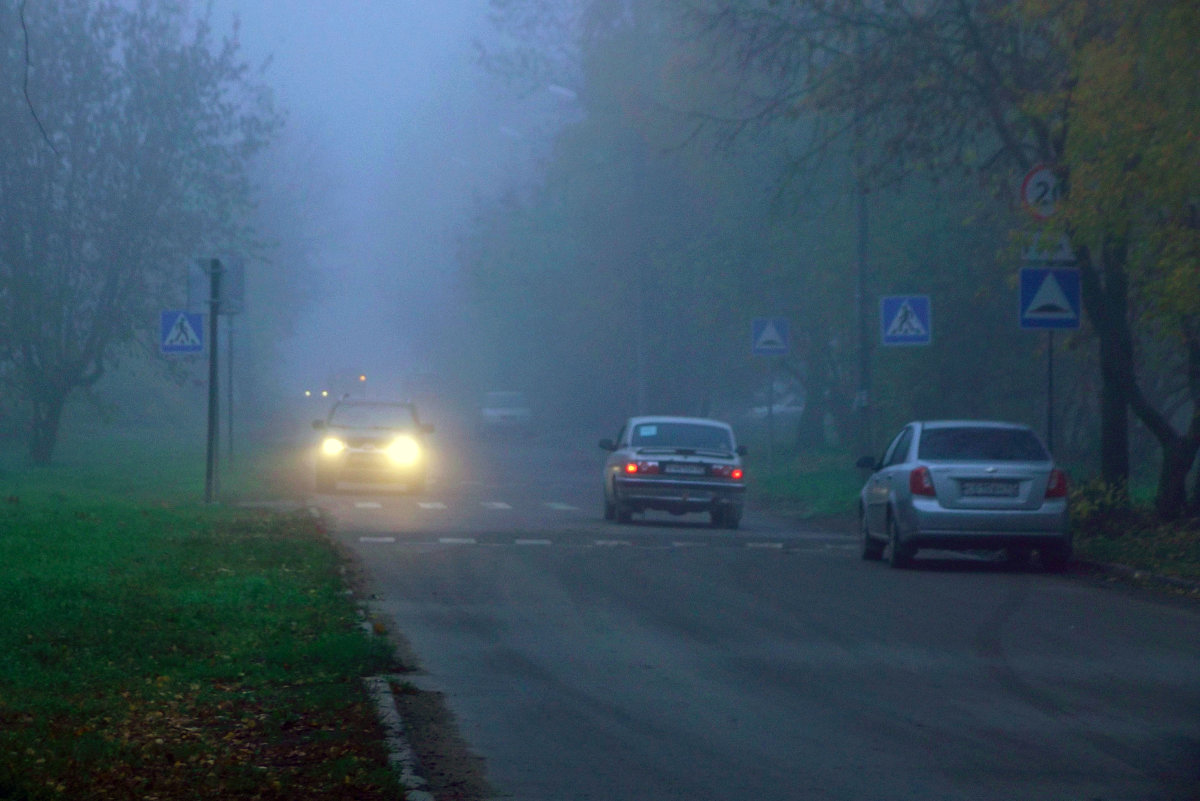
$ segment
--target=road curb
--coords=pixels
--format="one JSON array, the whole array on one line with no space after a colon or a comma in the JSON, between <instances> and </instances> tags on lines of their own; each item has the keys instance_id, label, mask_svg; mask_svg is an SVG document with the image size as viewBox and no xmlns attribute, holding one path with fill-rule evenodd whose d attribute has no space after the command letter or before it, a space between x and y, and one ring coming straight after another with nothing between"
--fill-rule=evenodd
<instances>
[{"instance_id":1,"label":"road curb","mask_svg":"<svg viewBox=\"0 0 1200 801\"><path fill-rule=\"evenodd\" d=\"M1186 591L1192 593L1200 594L1200 581L1196 581L1164 575L1116 563L1108 563L1076 558L1074 562L1078 565L1088 570L1137 581L1144 581L1149 583Z\"/></svg>"},{"instance_id":2,"label":"road curb","mask_svg":"<svg viewBox=\"0 0 1200 801\"><path fill-rule=\"evenodd\" d=\"M389 764L397 774L406 794L406 801L435 801L433 794L423 789L428 783L418 772L418 760L405 734L404 721L398 710L395 698L391 688L391 679L387 676L364 677L364 683L375 705L377 716L384 730Z\"/></svg>"}]
</instances>

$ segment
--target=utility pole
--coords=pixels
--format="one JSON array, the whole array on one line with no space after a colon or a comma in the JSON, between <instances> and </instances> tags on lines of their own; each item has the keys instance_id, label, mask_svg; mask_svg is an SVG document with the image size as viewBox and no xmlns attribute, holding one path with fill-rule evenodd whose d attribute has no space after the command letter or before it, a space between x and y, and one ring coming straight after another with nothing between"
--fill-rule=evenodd
<instances>
[{"instance_id":1,"label":"utility pole","mask_svg":"<svg viewBox=\"0 0 1200 801\"><path fill-rule=\"evenodd\" d=\"M209 264L210 293L209 298L209 371L208 394L208 417L205 492L205 503L212 503L218 489L217 458L219 426L218 361L218 322L220 310L220 286L222 267L220 260L213 257Z\"/></svg>"}]
</instances>

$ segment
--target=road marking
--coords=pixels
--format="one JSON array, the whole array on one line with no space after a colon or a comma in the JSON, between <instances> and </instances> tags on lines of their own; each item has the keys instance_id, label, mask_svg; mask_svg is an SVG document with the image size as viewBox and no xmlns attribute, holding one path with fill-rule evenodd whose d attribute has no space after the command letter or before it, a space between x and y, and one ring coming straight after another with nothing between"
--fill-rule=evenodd
<instances>
[{"instance_id":1,"label":"road marking","mask_svg":"<svg viewBox=\"0 0 1200 801\"><path fill-rule=\"evenodd\" d=\"M493 510L507 510L512 508L509 504L502 502L492 501L490 502L483 502L481 505L485 508Z\"/></svg>"},{"instance_id":2,"label":"road marking","mask_svg":"<svg viewBox=\"0 0 1200 801\"><path fill-rule=\"evenodd\" d=\"M355 503L355 508L368 509L378 509L382 508L382 504L378 502L361 501Z\"/></svg>"},{"instance_id":3,"label":"road marking","mask_svg":"<svg viewBox=\"0 0 1200 801\"><path fill-rule=\"evenodd\" d=\"M423 509L432 510L441 509L445 509L447 508L445 504L441 502L418 502L418 506Z\"/></svg>"},{"instance_id":4,"label":"road marking","mask_svg":"<svg viewBox=\"0 0 1200 801\"><path fill-rule=\"evenodd\" d=\"M779 542L748 542L744 547L751 548L774 549L783 549L783 544Z\"/></svg>"},{"instance_id":5,"label":"road marking","mask_svg":"<svg viewBox=\"0 0 1200 801\"><path fill-rule=\"evenodd\" d=\"M579 508L569 504L558 502L547 502L543 505L548 508L559 511L575 511Z\"/></svg>"},{"instance_id":6,"label":"road marking","mask_svg":"<svg viewBox=\"0 0 1200 801\"><path fill-rule=\"evenodd\" d=\"M629 546L633 544L630 541L622 540L600 539L602 540L595 540L594 545L602 547Z\"/></svg>"},{"instance_id":7,"label":"road marking","mask_svg":"<svg viewBox=\"0 0 1200 801\"><path fill-rule=\"evenodd\" d=\"M475 538L467 537L462 538L450 537L440 537L438 540L439 544L454 545L472 545L477 544L477 540Z\"/></svg>"},{"instance_id":8,"label":"road marking","mask_svg":"<svg viewBox=\"0 0 1200 801\"><path fill-rule=\"evenodd\" d=\"M357 540L361 543L384 544L396 543L396 538L387 536L360 536Z\"/></svg>"},{"instance_id":9,"label":"road marking","mask_svg":"<svg viewBox=\"0 0 1200 801\"><path fill-rule=\"evenodd\" d=\"M547 539L533 539L519 538L515 540L515 545L524 546L531 546L535 545L540 546L548 546L553 544L551 540Z\"/></svg>"},{"instance_id":10,"label":"road marking","mask_svg":"<svg viewBox=\"0 0 1200 801\"><path fill-rule=\"evenodd\" d=\"M671 546L680 548L697 547L707 547L710 543L689 541L673 541Z\"/></svg>"}]
</instances>

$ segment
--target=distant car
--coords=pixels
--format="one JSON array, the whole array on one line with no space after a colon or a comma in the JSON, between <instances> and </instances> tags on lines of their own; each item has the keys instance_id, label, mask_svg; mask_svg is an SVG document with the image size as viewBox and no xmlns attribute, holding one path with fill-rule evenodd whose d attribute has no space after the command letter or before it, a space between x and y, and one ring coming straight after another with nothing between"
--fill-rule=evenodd
<instances>
[{"instance_id":1,"label":"distant car","mask_svg":"<svg viewBox=\"0 0 1200 801\"><path fill-rule=\"evenodd\" d=\"M479 433L484 436L531 436L534 430L532 409L524 393L516 391L493 391L485 393L481 406L478 427Z\"/></svg>"},{"instance_id":2,"label":"distant car","mask_svg":"<svg viewBox=\"0 0 1200 801\"><path fill-rule=\"evenodd\" d=\"M1062 571L1071 557L1072 545L1068 524L1068 480L1035 433L1025 425L987 421L919 421L906 424L891 442L879 460L864 456L857 465L872 471L861 492L859 506L861 546L863 559L880 559L887 550L889 564L895 567L907 566L920 548L959 550L1005 550L1011 561L1024 563L1036 549L1045 570Z\"/></svg>"},{"instance_id":3,"label":"distant car","mask_svg":"<svg viewBox=\"0 0 1200 801\"><path fill-rule=\"evenodd\" d=\"M433 432L434 426L420 422L416 406L412 403L355 399L344 399L334 405L325 419L314 421L313 426L323 434L316 453L315 485L317 490L323 492L335 490L339 481L353 481L373 483L402 483L411 491L421 492L427 481L428 457L427 436Z\"/></svg>"},{"instance_id":4,"label":"distant car","mask_svg":"<svg viewBox=\"0 0 1200 801\"><path fill-rule=\"evenodd\" d=\"M661 416L640 416L628 419L614 439L602 439L598 445L608 452L603 476L603 507L605 519L628 524L634 514L656 509L678 515L689 513L709 513L712 526L737 529L743 513L745 486L741 457L746 453L745 447L737 445L733 430L727 423L707 418Z\"/></svg>"}]
</instances>

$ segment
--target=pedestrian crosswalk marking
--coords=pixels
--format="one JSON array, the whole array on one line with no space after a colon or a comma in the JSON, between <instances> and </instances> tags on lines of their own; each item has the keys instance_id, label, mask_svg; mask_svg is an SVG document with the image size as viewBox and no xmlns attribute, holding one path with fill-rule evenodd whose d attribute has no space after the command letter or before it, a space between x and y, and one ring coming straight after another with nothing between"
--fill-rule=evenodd
<instances>
[{"instance_id":1,"label":"pedestrian crosswalk marking","mask_svg":"<svg viewBox=\"0 0 1200 801\"><path fill-rule=\"evenodd\" d=\"M439 502L418 502L418 506L423 509L431 510L446 509L446 504Z\"/></svg>"},{"instance_id":2,"label":"pedestrian crosswalk marking","mask_svg":"<svg viewBox=\"0 0 1200 801\"><path fill-rule=\"evenodd\" d=\"M507 510L513 508L508 504L503 502L493 501L488 502L483 502L481 505L485 508L493 510Z\"/></svg>"},{"instance_id":3,"label":"pedestrian crosswalk marking","mask_svg":"<svg viewBox=\"0 0 1200 801\"><path fill-rule=\"evenodd\" d=\"M578 510L578 508L569 504L558 502L546 502L544 505L548 508L558 511L573 511Z\"/></svg>"}]
</instances>

